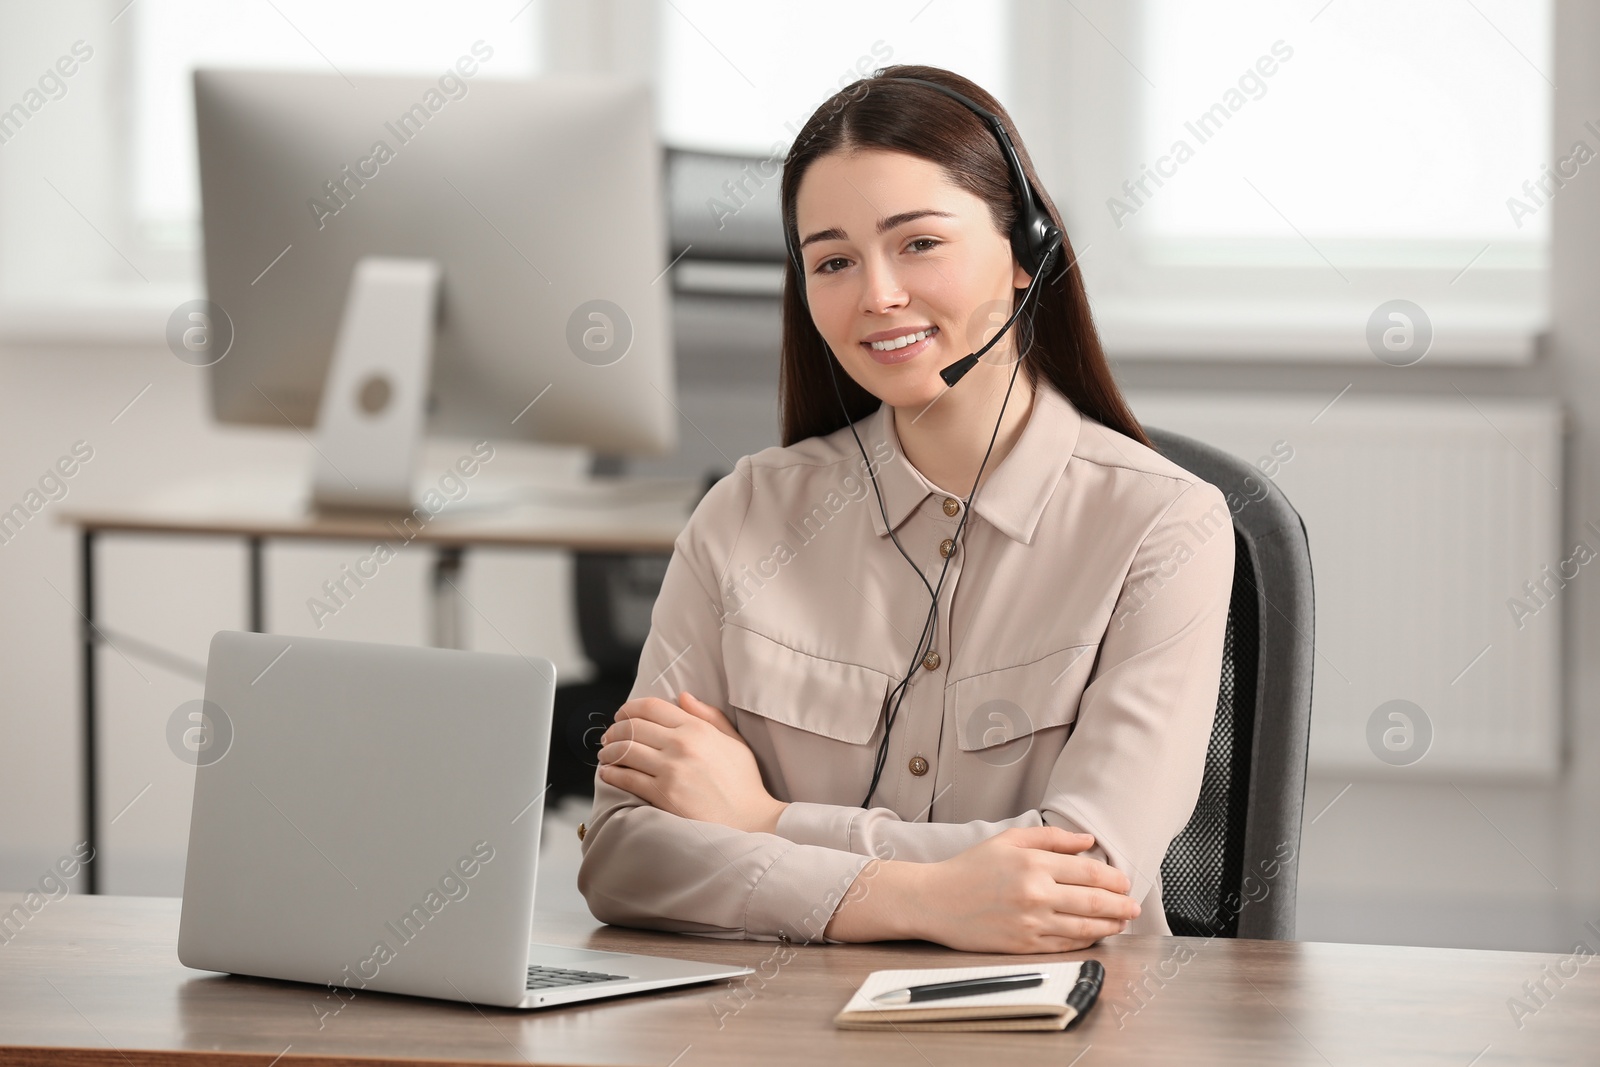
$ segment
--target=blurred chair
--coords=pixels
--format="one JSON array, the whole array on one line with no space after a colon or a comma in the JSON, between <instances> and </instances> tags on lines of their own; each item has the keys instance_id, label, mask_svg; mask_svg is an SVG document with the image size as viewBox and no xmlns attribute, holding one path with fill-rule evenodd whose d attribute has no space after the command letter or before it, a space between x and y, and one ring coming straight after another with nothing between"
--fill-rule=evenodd
<instances>
[{"instance_id":1,"label":"blurred chair","mask_svg":"<svg viewBox=\"0 0 1600 1067\"><path fill-rule=\"evenodd\" d=\"M599 738L633 688L643 647L649 633L651 612L672 554L577 552L574 557L574 589L578 630L584 654L598 668L595 677L585 683L561 684L556 689L552 742L550 747L547 805L555 805L566 795L593 796ZM727 472L712 470L706 473L701 494Z\"/></svg>"},{"instance_id":2,"label":"blurred chair","mask_svg":"<svg viewBox=\"0 0 1600 1067\"><path fill-rule=\"evenodd\" d=\"M1216 448L1178 434L1145 427L1161 454L1223 491L1234 520L1236 562L1225 636L1217 707L1199 798L1189 822L1173 841L1161 867L1165 912L1174 935L1293 939L1313 673L1313 582L1307 535L1302 519L1277 486L1254 466Z\"/></svg>"},{"instance_id":3,"label":"blurred chair","mask_svg":"<svg viewBox=\"0 0 1600 1067\"><path fill-rule=\"evenodd\" d=\"M557 685L549 768L547 805L556 804L565 795L593 795L599 738L632 690L642 648L649 629L649 611L657 595L671 554L605 553L581 552L575 554L575 591L579 632L584 653L599 670L590 682Z\"/></svg>"}]
</instances>

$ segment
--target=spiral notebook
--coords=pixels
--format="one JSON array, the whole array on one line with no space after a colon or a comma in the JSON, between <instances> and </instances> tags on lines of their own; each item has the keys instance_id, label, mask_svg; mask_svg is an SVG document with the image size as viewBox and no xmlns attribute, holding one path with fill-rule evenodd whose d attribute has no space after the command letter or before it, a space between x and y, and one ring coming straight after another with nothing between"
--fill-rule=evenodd
<instances>
[{"instance_id":1,"label":"spiral notebook","mask_svg":"<svg viewBox=\"0 0 1600 1067\"><path fill-rule=\"evenodd\" d=\"M873 971L834 1019L837 1028L864 1030L970 1031L989 1030L1063 1030L1093 1005L1103 970L1094 960L1081 962L1023 963L990 966ZM874 1004L873 996L917 985L1036 971L1050 976L1042 985L1017 990L969 995L900 1005ZM1092 964L1080 984L1080 976L1086 964Z\"/></svg>"}]
</instances>

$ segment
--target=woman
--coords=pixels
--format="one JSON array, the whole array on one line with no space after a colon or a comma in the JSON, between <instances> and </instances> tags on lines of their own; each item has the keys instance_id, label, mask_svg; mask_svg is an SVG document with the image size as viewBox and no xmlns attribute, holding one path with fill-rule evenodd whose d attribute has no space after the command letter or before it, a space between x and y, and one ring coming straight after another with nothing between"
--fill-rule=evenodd
<instances>
[{"instance_id":1,"label":"woman","mask_svg":"<svg viewBox=\"0 0 1600 1067\"><path fill-rule=\"evenodd\" d=\"M808 120L785 161L781 199L792 255L783 303L782 445L745 457L704 496L674 547L630 699L605 733L578 883L595 915L606 922L727 937L842 942L922 937L958 949L1006 953L1071 951L1122 931L1167 933L1158 877L1162 857L1196 803L1215 706L1234 557L1231 518L1220 491L1155 453L1119 393L1099 344L1068 242L1030 276L1010 236L1022 200L995 132L967 105L911 78L938 83L1000 117L1043 209L1061 227L1001 106L972 82L938 68L896 65L841 91ZM981 348L1010 316L1016 322L953 387L938 372Z\"/></svg>"}]
</instances>

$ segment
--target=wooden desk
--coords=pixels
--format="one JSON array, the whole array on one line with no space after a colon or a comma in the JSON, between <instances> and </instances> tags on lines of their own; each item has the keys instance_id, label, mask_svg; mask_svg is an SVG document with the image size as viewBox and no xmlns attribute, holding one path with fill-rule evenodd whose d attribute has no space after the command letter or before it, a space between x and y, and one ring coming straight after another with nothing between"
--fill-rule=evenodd
<instances>
[{"instance_id":1,"label":"wooden desk","mask_svg":"<svg viewBox=\"0 0 1600 1067\"><path fill-rule=\"evenodd\" d=\"M398 551L413 542L433 548L433 633L435 645L460 648L458 581L466 548L484 546L567 549L578 552L669 552L706 486L695 479L590 478L529 480L527 468L463 479L466 495L431 516L425 509L415 513L318 512L310 505L308 476L301 466L275 466L240 472L229 480L191 479L132 494L114 503L67 503L56 508L56 520L77 527L80 545L82 837L98 854L102 843L98 805L99 762L96 651L101 643L134 640L107 634L97 621L95 547L98 537L112 533L239 537L248 546L247 629L265 633L263 548L267 539L352 540L371 546L383 541ZM423 470L451 469L443 446L433 442ZM85 864L84 889L91 894L98 890L98 863Z\"/></svg>"},{"instance_id":2,"label":"wooden desk","mask_svg":"<svg viewBox=\"0 0 1600 1067\"><path fill-rule=\"evenodd\" d=\"M848 1064L1020 1065L1208 1064L1334 1067L1398 1064L1450 1067L1594 1063L1600 1027L1600 964L1546 954L1123 935L1078 954L1056 957L1002 957L957 953L923 942L820 946L728 941L600 927L589 917L538 916L534 936L544 942L746 964L757 971L746 979L528 1013L373 993L357 993L335 1016L321 987L187 970L175 957L180 904L176 898L72 897L45 905L0 947L0 1063L154 1067L159 1064L348 1065L407 1060L470 1063L722 1065ZM1050 1033L871 1033L836 1030L830 1018L869 971L882 968L1013 962L1084 956L1104 961L1108 977L1098 1005L1075 1030ZM1544 1006L1515 1025L1506 1002L1543 979L1550 992ZM1129 994L1129 982L1144 982L1142 1001ZM0 894L0 912L20 898Z\"/></svg>"}]
</instances>

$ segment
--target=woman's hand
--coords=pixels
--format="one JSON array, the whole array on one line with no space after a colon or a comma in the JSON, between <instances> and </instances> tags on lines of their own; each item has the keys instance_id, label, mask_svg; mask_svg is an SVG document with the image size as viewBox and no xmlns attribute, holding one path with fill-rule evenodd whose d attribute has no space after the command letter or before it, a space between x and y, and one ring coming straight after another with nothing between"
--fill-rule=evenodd
<instances>
[{"instance_id":1,"label":"woman's hand","mask_svg":"<svg viewBox=\"0 0 1600 1067\"><path fill-rule=\"evenodd\" d=\"M638 795L655 807L690 819L717 823L749 832L774 832L778 817L787 805L772 798L765 788L753 753L721 711L683 691L677 704L660 698L644 697L626 702L602 736L599 774L602 781Z\"/></svg>"},{"instance_id":2,"label":"woman's hand","mask_svg":"<svg viewBox=\"0 0 1600 1067\"><path fill-rule=\"evenodd\" d=\"M922 936L952 948L971 951L1014 953L1052 953L1081 949L1120 931L1141 912L1139 904L1126 896L1131 884L1125 874L1094 858L1076 855L1094 845L1093 836L1042 826L1009 829L943 862L925 865L916 893Z\"/></svg>"},{"instance_id":3,"label":"woman's hand","mask_svg":"<svg viewBox=\"0 0 1600 1067\"><path fill-rule=\"evenodd\" d=\"M1017 954L1074 951L1126 928L1127 921L1140 913L1140 906L1126 896L1130 884L1125 874L1094 858L1076 855L1093 846L1093 836L1046 826L1009 829L945 861L934 863L879 860L865 866L836 910L825 931L826 937L848 942L921 938L961 950Z\"/></svg>"}]
</instances>

